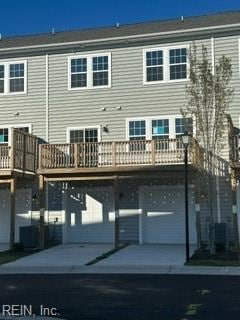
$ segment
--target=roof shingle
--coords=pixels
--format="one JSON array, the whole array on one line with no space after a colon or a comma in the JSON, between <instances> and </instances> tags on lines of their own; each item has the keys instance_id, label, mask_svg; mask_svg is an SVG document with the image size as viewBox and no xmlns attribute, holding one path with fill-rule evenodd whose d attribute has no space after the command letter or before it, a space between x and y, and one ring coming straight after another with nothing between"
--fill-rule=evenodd
<instances>
[{"instance_id":1,"label":"roof shingle","mask_svg":"<svg viewBox=\"0 0 240 320\"><path fill-rule=\"evenodd\" d=\"M0 42L0 48L3 49L22 47L52 45L60 43L65 43L92 40L102 40L110 38L118 38L131 36L135 36L165 32L184 31L190 29L194 29L219 26L225 26L240 23L240 11L236 11L234 12L225 12L212 15L199 16L195 17L187 17L181 22L181 18L173 20L165 20L141 23L136 24L122 25L118 28L116 26L96 28L84 29L70 31L56 32L53 36L52 33L30 35L24 36L2 38Z\"/></svg>"}]
</instances>

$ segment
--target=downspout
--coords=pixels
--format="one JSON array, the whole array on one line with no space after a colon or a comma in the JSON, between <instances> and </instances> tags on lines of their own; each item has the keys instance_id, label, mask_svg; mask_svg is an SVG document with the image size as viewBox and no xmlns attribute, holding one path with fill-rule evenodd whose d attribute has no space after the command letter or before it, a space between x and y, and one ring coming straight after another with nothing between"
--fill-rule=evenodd
<instances>
[{"instance_id":1,"label":"downspout","mask_svg":"<svg viewBox=\"0 0 240 320\"><path fill-rule=\"evenodd\" d=\"M49 63L48 58L49 60L48 54L46 54L46 81L45 79L46 85L46 99L45 103L46 121L46 130L45 139L47 143L49 140Z\"/></svg>"},{"instance_id":2,"label":"downspout","mask_svg":"<svg viewBox=\"0 0 240 320\"><path fill-rule=\"evenodd\" d=\"M49 142L49 58L47 53L46 55L46 80L45 78L46 86L46 93L45 108L46 124L45 122L46 129L45 138L46 142ZM48 183L46 183L45 194L46 203L45 214L45 219L49 220L49 199L48 195L49 187Z\"/></svg>"},{"instance_id":3,"label":"downspout","mask_svg":"<svg viewBox=\"0 0 240 320\"><path fill-rule=\"evenodd\" d=\"M219 173L218 164L215 173L216 171L216 188L217 212L217 222L220 223L221 221L221 212L220 199L220 195L219 178ZM211 50L212 68L212 73L214 76L215 72L215 40L213 36L211 39ZM215 100L214 103L215 105ZM215 108L214 109L215 111Z\"/></svg>"}]
</instances>

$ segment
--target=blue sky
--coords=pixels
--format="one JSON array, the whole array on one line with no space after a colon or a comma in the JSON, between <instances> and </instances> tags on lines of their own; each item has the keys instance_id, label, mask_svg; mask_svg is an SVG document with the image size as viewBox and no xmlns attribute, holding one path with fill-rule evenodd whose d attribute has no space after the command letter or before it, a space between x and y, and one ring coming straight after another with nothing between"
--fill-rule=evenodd
<instances>
[{"instance_id":1,"label":"blue sky","mask_svg":"<svg viewBox=\"0 0 240 320\"><path fill-rule=\"evenodd\" d=\"M13 1L9 0L4 0L0 2L1 17L0 22L0 32L4 36L49 32L54 27L56 31L67 30L80 28L115 25L117 21L121 24L131 23L178 17L182 16L190 16L218 12L236 10L240 10L240 0L86 0L67 0L40 0L17 0Z\"/></svg>"}]
</instances>

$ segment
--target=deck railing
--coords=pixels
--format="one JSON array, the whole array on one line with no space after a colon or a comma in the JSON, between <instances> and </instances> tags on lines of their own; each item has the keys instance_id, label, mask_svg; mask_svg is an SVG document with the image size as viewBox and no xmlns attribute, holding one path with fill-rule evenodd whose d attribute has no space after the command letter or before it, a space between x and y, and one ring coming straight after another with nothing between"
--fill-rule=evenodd
<instances>
[{"instance_id":1,"label":"deck railing","mask_svg":"<svg viewBox=\"0 0 240 320\"><path fill-rule=\"evenodd\" d=\"M36 137L30 134L14 129L13 129L11 133L11 146L0 145L0 170L6 170L26 172L34 173L36 170L36 163L37 141Z\"/></svg>"},{"instance_id":2,"label":"deck railing","mask_svg":"<svg viewBox=\"0 0 240 320\"><path fill-rule=\"evenodd\" d=\"M133 166L156 165L167 165L182 164L184 160L184 156L183 154L184 148L180 137L176 139L141 140L108 142L89 143L57 144L41 144L39 151L39 169L81 168L108 167ZM191 144L189 147L189 162L196 166L200 158L200 150L198 145L193 138Z\"/></svg>"}]
</instances>

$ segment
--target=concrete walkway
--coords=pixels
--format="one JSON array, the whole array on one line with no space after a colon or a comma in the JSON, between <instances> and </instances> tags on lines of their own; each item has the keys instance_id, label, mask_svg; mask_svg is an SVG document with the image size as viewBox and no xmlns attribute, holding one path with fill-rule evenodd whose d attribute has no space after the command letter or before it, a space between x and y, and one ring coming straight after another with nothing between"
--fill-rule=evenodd
<instances>
[{"instance_id":1,"label":"concrete walkway","mask_svg":"<svg viewBox=\"0 0 240 320\"><path fill-rule=\"evenodd\" d=\"M152 245L148 244L147 245L131 245L122 250L119 251L107 258L97 263L98 266L114 266L118 267L125 266L139 266L143 267L152 266L165 266L174 265L183 266L185 262L185 246L181 245L160 245L156 244ZM193 253L195 249L195 246L191 246L191 253Z\"/></svg>"},{"instance_id":2,"label":"concrete walkway","mask_svg":"<svg viewBox=\"0 0 240 320\"><path fill-rule=\"evenodd\" d=\"M55 268L62 267L83 266L88 262L92 260L113 248L113 245L109 244L89 244L85 245L83 244L75 244L71 245L69 244L67 245L62 245L51 248L29 256L25 257L13 262L4 265L4 267L22 267L20 268L29 267L51 267Z\"/></svg>"}]
</instances>

